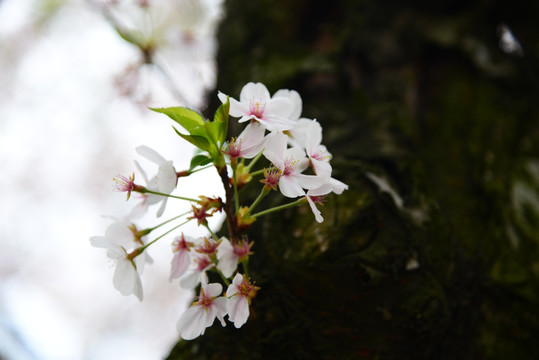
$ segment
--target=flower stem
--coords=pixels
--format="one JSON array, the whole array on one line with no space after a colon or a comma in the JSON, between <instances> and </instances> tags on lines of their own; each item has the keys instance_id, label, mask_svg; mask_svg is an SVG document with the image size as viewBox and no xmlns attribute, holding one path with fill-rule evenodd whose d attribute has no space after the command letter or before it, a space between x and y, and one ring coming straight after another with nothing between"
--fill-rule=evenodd
<instances>
[{"instance_id":1,"label":"flower stem","mask_svg":"<svg viewBox=\"0 0 539 360\"><path fill-rule=\"evenodd\" d=\"M254 201L249 208L249 213L253 211L254 209L260 202L269 192L270 190L265 186L264 186L261 191L259 195Z\"/></svg>"},{"instance_id":2,"label":"flower stem","mask_svg":"<svg viewBox=\"0 0 539 360\"><path fill-rule=\"evenodd\" d=\"M214 166L213 163L212 165L208 165L194 170L189 171L189 174L191 174L201 171L205 170Z\"/></svg>"},{"instance_id":3,"label":"flower stem","mask_svg":"<svg viewBox=\"0 0 539 360\"><path fill-rule=\"evenodd\" d=\"M143 194L146 193L162 196L172 198L193 202L199 203L201 201L200 200L184 197L171 195L150 190L146 188L142 190L137 191Z\"/></svg>"},{"instance_id":4,"label":"flower stem","mask_svg":"<svg viewBox=\"0 0 539 360\"><path fill-rule=\"evenodd\" d=\"M252 176L256 176L262 174L263 174L264 170L265 169L262 169L255 171L249 174Z\"/></svg>"},{"instance_id":5,"label":"flower stem","mask_svg":"<svg viewBox=\"0 0 539 360\"><path fill-rule=\"evenodd\" d=\"M177 219L190 213L192 211L188 211L188 212L183 213L165 221L164 222L153 227L147 229L148 233L168 223Z\"/></svg>"},{"instance_id":6,"label":"flower stem","mask_svg":"<svg viewBox=\"0 0 539 360\"><path fill-rule=\"evenodd\" d=\"M172 228L156 238L147 244L141 247L140 250L141 253L148 247L154 243L158 240L162 238L178 228L188 223L191 220L187 220L182 223Z\"/></svg>"},{"instance_id":7,"label":"flower stem","mask_svg":"<svg viewBox=\"0 0 539 360\"><path fill-rule=\"evenodd\" d=\"M259 160L262 155L262 152L260 153L254 157L246 167L247 171L249 171L254 164Z\"/></svg>"},{"instance_id":8,"label":"flower stem","mask_svg":"<svg viewBox=\"0 0 539 360\"><path fill-rule=\"evenodd\" d=\"M213 238L217 241L219 241L219 239L216 234L212 231L207 223L203 225L206 227L206 228L210 233Z\"/></svg>"},{"instance_id":9,"label":"flower stem","mask_svg":"<svg viewBox=\"0 0 539 360\"><path fill-rule=\"evenodd\" d=\"M245 276L248 278L249 278L248 263L248 258L247 258L241 262L243 266Z\"/></svg>"},{"instance_id":10,"label":"flower stem","mask_svg":"<svg viewBox=\"0 0 539 360\"><path fill-rule=\"evenodd\" d=\"M230 281L224 276L220 270L215 267L214 269L220 276L223 281L226 284L227 288L230 284Z\"/></svg>"},{"instance_id":11,"label":"flower stem","mask_svg":"<svg viewBox=\"0 0 539 360\"><path fill-rule=\"evenodd\" d=\"M255 218L274 212L282 210L296 206L300 205L306 202L306 198L303 197L298 200L294 201L294 202L279 206L265 210L262 211L255 214L251 215L251 217Z\"/></svg>"}]
</instances>

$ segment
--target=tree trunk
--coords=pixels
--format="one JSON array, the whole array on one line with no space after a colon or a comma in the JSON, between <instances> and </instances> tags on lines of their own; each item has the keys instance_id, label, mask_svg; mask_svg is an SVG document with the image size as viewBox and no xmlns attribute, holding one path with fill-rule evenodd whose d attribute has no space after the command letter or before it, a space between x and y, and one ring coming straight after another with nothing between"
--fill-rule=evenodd
<instances>
[{"instance_id":1,"label":"tree trunk","mask_svg":"<svg viewBox=\"0 0 539 360\"><path fill-rule=\"evenodd\" d=\"M252 303L250 318L241 329L215 324L195 341L180 341L170 354L169 359L509 359L539 358L539 346L534 337L539 331L539 168L538 147L539 132L537 70L538 65L539 1L388 1L226 0L226 16L219 30L218 89L237 98L243 85L250 81L262 82L273 92L281 88L297 89L303 99L303 116L317 119L324 128L324 143L333 155L333 175L351 187L342 196L330 196L322 209L325 221L319 226L306 206L259 219L248 232L255 253L250 260L251 276L261 288ZM499 45L498 29L504 21L521 43L523 52L504 52ZM217 105L217 97L212 93L209 114Z\"/></svg>"}]
</instances>

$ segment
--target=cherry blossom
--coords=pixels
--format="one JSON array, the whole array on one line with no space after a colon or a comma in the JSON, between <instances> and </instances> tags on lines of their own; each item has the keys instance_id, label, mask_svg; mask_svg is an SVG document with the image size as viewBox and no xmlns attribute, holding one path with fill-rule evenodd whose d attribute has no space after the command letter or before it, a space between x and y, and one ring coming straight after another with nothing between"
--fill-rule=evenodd
<instances>
[{"instance_id":1,"label":"cherry blossom","mask_svg":"<svg viewBox=\"0 0 539 360\"><path fill-rule=\"evenodd\" d=\"M190 250L195 244L191 241L187 241L185 236L183 234L174 240L172 244L174 256L171 262L171 270L169 280L177 278L183 275L189 267L191 259L190 254ZM188 236L187 239L191 239Z\"/></svg>"},{"instance_id":2,"label":"cherry blossom","mask_svg":"<svg viewBox=\"0 0 539 360\"><path fill-rule=\"evenodd\" d=\"M168 161L154 150L144 145L142 145L136 148L137 153L149 160L158 166L158 171L156 175L149 180L148 179L145 172L135 160L135 164L147 182L147 188L152 191L158 192L169 195L176 187L177 179L176 169L173 166L172 161ZM153 194L146 194L145 203L151 205L161 202L161 206L157 213L157 217L160 217L163 213L168 199L167 197Z\"/></svg>"},{"instance_id":3,"label":"cherry blossom","mask_svg":"<svg viewBox=\"0 0 539 360\"><path fill-rule=\"evenodd\" d=\"M185 289L193 289L200 283L207 281L206 271L214 267L214 264L208 255L202 254L198 254L193 256L190 266L184 274L180 279L180 286Z\"/></svg>"},{"instance_id":4,"label":"cherry blossom","mask_svg":"<svg viewBox=\"0 0 539 360\"><path fill-rule=\"evenodd\" d=\"M294 121L288 117L294 109L294 105L287 97L281 96L272 98L266 86L261 83L256 83L250 82L243 87L240 93L240 102L233 98L229 98L230 102L230 106L229 115L235 117L240 117L239 122L244 122L252 120L256 121L270 131L284 131L290 129L294 126ZM218 96L221 102L225 103L228 96L220 92Z\"/></svg>"},{"instance_id":5,"label":"cherry blossom","mask_svg":"<svg viewBox=\"0 0 539 360\"><path fill-rule=\"evenodd\" d=\"M304 189L310 189L318 187L323 184L324 180L321 176L306 175L301 173L309 166L309 161L304 151L296 147L291 148L287 148L288 137L281 133L271 133L268 137L263 155L281 172L279 180L279 189L284 196L292 198L306 195Z\"/></svg>"},{"instance_id":6,"label":"cherry blossom","mask_svg":"<svg viewBox=\"0 0 539 360\"><path fill-rule=\"evenodd\" d=\"M288 99L292 104L291 112L288 116L289 120L296 121L300 118L302 110L302 101L301 97L297 91L293 90L283 89L279 89L273 96L273 98L278 98L280 97Z\"/></svg>"},{"instance_id":7,"label":"cherry blossom","mask_svg":"<svg viewBox=\"0 0 539 360\"><path fill-rule=\"evenodd\" d=\"M229 320L233 322L236 328L240 328L247 320L249 316L249 306L252 299L260 288L250 283L244 275L237 273L229 286L226 292L227 300L226 306Z\"/></svg>"},{"instance_id":8,"label":"cherry blossom","mask_svg":"<svg viewBox=\"0 0 539 360\"><path fill-rule=\"evenodd\" d=\"M326 177L330 177L332 170L332 168L329 162L332 157L325 146L321 144L322 136L322 126L315 120L313 120L302 118L290 132L291 136L291 142L298 145L305 150L315 173L320 176Z\"/></svg>"},{"instance_id":9,"label":"cherry blossom","mask_svg":"<svg viewBox=\"0 0 539 360\"><path fill-rule=\"evenodd\" d=\"M247 257L251 254L250 249L254 243L249 243L244 240L236 244L232 244L226 237L221 238L222 242L219 246L217 255L218 261L217 267L222 273L227 278L231 277L236 270L239 262Z\"/></svg>"},{"instance_id":10,"label":"cherry blossom","mask_svg":"<svg viewBox=\"0 0 539 360\"><path fill-rule=\"evenodd\" d=\"M93 237L89 239L93 246L106 249L108 257L116 262L116 265L113 277L113 285L123 296L134 294L141 302L143 297L143 293L141 280L139 274L145 261L144 257L136 257L133 259L131 255L126 252L125 248L104 237ZM139 271L139 265L141 268Z\"/></svg>"},{"instance_id":11,"label":"cherry blossom","mask_svg":"<svg viewBox=\"0 0 539 360\"><path fill-rule=\"evenodd\" d=\"M258 123L250 123L237 138L232 140L229 144L227 153L231 159L244 158L253 158L261 152L264 146L265 142L264 140L265 128Z\"/></svg>"},{"instance_id":12,"label":"cherry blossom","mask_svg":"<svg viewBox=\"0 0 539 360\"><path fill-rule=\"evenodd\" d=\"M218 283L202 284L198 300L192 306L183 313L178 322L177 328L181 337L186 340L192 340L199 336L204 334L206 328L214 324L215 318L219 319L223 327L227 325L224 320L226 313L226 299L220 296L222 289L222 285Z\"/></svg>"},{"instance_id":13,"label":"cherry blossom","mask_svg":"<svg viewBox=\"0 0 539 360\"><path fill-rule=\"evenodd\" d=\"M333 192L338 195L342 194L343 191L348 189L348 185L338 180L333 178L329 178L325 183L318 187L307 191L306 196L308 202L317 222L321 223L324 220L322 216L320 211L316 208L316 203L321 203L326 195Z\"/></svg>"}]
</instances>

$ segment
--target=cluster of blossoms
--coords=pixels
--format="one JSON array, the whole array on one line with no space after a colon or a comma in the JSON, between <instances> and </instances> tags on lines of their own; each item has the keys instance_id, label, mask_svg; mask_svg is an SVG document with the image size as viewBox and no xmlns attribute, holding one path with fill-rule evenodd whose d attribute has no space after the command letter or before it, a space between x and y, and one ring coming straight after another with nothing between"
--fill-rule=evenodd
<instances>
[{"instance_id":1,"label":"cluster of blossoms","mask_svg":"<svg viewBox=\"0 0 539 360\"><path fill-rule=\"evenodd\" d=\"M127 219L116 219L107 229L104 235L90 238L91 245L106 249L108 257L116 261L113 285L124 295L135 294L141 301L143 296L140 277L145 263L152 262L146 251L148 247L190 221L194 221L208 230L208 237L192 238L181 233L173 241L170 280L178 279L181 288L199 290L196 300L178 321L178 330L182 338L189 340L201 335L218 318L222 325L226 325L225 316L237 329L247 322L251 301L259 289L249 277L248 263L253 243L249 241L244 231L261 215L308 203L317 222L323 222L323 216L316 206L330 193L341 194L348 186L332 177L331 155L322 143L322 128L316 120L301 118L302 102L300 95L294 90L279 90L272 97L262 83L248 83L241 91L239 101L222 93L218 95L222 103L211 122L198 113L185 107L151 109L169 116L188 133L176 131L179 136L196 146L199 150L191 160L189 169L177 172L172 163L147 146L139 146L136 152L158 166L156 176L149 178L137 162L135 164L145 181L145 185L136 184L134 175L128 177L120 175L114 179L116 191L126 192L128 200L132 192L140 194L142 199L129 215L128 219L135 219L146 211L149 206L160 204L156 217L162 215L169 198L191 202L192 210L169 219L151 228L139 229ZM201 196L195 199L171 195L180 178L210 168L217 170L225 190L226 200ZM243 206L240 200L240 189L258 176L263 185L259 195L249 206ZM255 209L272 190L294 200L284 205L255 212ZM224 212L228 229L228 237L219 237L209 228L207 218L218 212ZM229 116L239 118L239 123L248 123L239 136L231 139L227 138ZM171 224L176 224L150 242L145 239L156 230ZM264 156L268 165L254 171L254 166ZM209 272L217 273L221 282L210 282Z\"/></svg>"}]
</instances>

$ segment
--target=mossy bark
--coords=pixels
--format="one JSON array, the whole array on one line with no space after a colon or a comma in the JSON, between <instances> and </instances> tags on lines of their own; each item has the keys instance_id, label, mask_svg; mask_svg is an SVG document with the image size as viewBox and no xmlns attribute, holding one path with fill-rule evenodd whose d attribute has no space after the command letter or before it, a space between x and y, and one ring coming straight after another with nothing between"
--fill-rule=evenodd
<instances>
[{"instance_id":1,"label":"mossy bark","mask_svg":"<svg viewBox=\"0 0 539 360\"><path fill-rule=\"evenodd\" d=\"M538 61L539 3L523 1L388 1L226 0L226 16L219 30L218 89L235 97L247 81L263 82L273 92L280 88L296 89L303 97L303 116L318 119L324 129L324 142L333 154L333 176L351 186L342 196L329 197L323 209L324 223L318 225L306 206L262 218L247 231L255 253L250 260L251 276L262 289L252 303L250 319L241 329L216 324L194 341L180 341L170 354L169 359L416 359L539 358L539 346L533 337L539 332L539 171ZM504 21L522 43L524 56L504 53L498 45L497 27ZM395 190L394 196L376 184L380 178ZM243 199L256 196L253 186L242 192Z\"/></svg>"}]
</instances>

